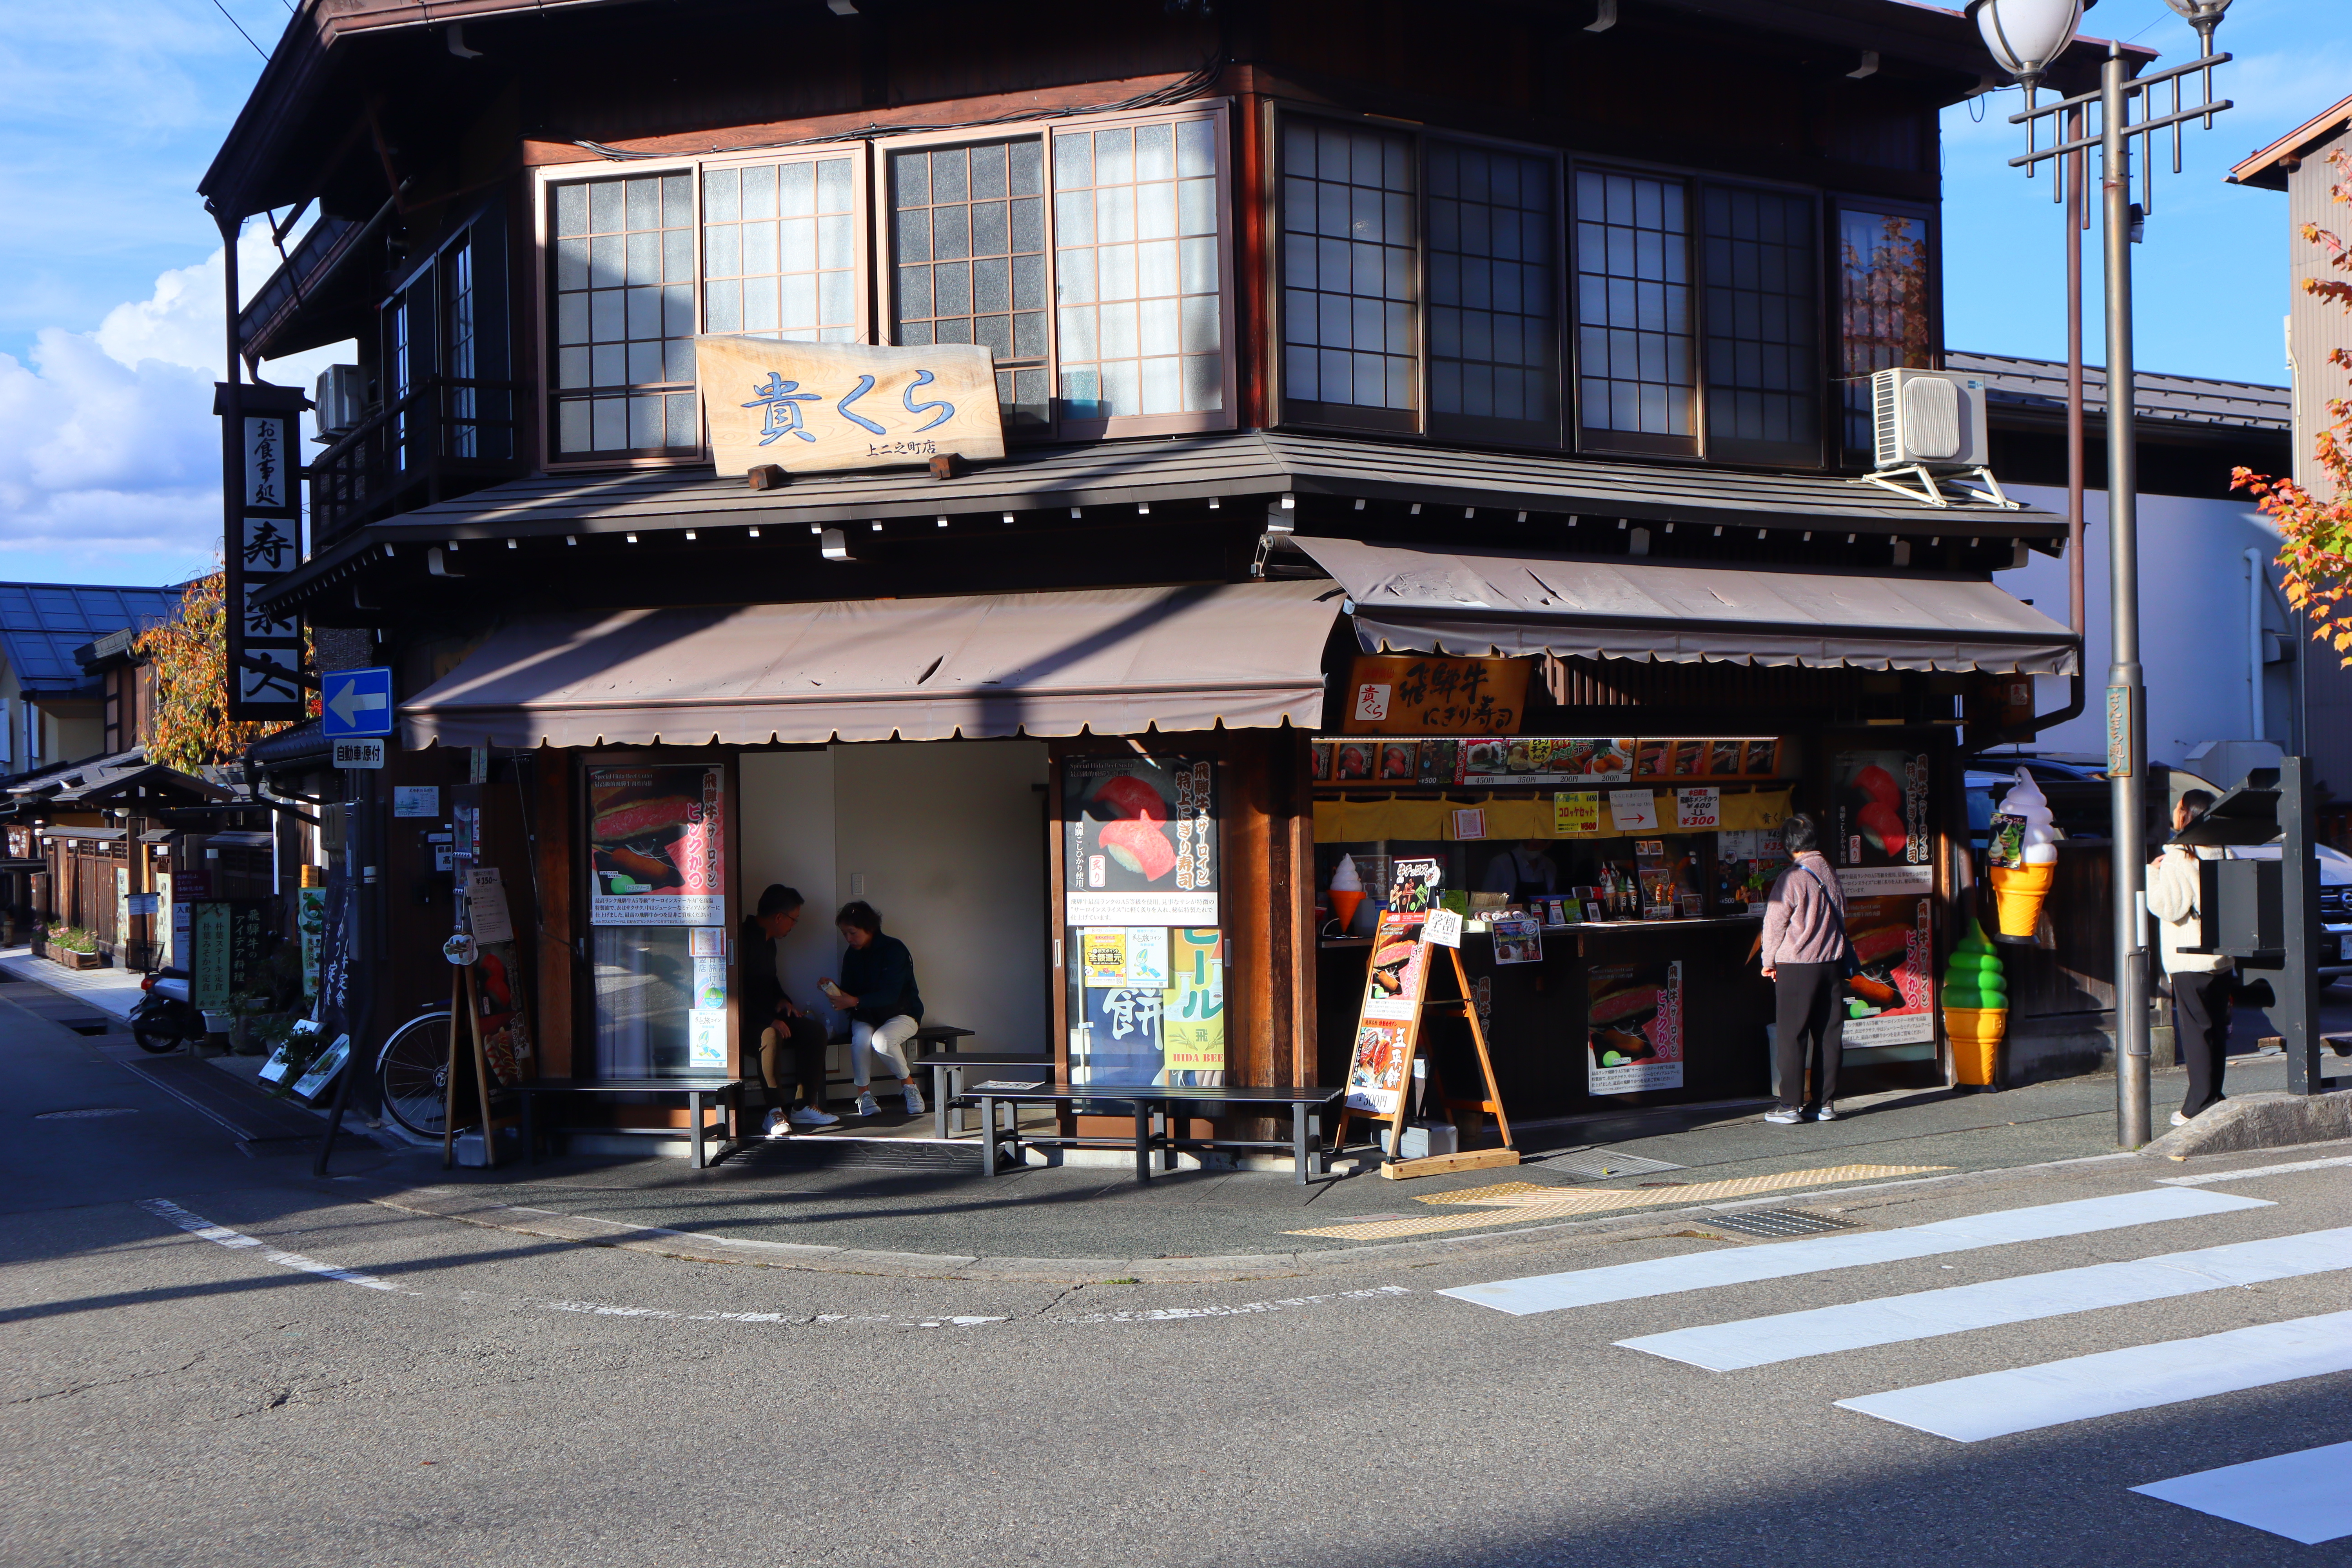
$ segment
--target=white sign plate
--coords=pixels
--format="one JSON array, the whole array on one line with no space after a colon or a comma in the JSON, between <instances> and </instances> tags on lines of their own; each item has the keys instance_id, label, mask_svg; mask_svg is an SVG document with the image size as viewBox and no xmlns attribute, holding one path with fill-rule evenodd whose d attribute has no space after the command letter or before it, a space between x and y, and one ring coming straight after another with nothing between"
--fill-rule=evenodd
<instances>
[{"instance_id":1,"label":"white sign plate","mask_svg":"<svg viewBox=\"0 0 2352 1568\"><path fill-rule=\"evenodd\" d=\"M384 742L380 739L339 739L332 742L334 766L348 770L379 770L384 767Z\"/></svg>"}]
</instances>

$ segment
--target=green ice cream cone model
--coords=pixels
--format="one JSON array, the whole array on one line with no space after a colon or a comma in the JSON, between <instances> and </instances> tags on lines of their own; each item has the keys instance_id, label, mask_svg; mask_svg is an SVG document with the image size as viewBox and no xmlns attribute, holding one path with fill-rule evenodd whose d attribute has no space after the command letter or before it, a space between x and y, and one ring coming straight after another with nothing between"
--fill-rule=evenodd
<instances>
[{"instance_id":1,"label":"green ice cream cone model","mask_svg":"<svg viewBox=\"0 0 2352 1568\"><path fill-rule=\"evenodd\" d=\"M1977 921L1971 920L1967 932L1952 952L1944 975L1942 1000L1945 1023L1959 1084L1987 1087L1992 1083L1999 1046L2005 1035L2009 1005L2005 973L2000 957Z\"/></svg>"}]
</instances>

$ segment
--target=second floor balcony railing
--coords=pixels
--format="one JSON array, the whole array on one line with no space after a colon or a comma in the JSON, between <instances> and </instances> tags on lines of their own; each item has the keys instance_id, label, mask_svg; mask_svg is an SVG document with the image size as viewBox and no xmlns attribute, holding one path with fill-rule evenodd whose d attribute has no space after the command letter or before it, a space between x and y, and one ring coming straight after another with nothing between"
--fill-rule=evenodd
<instances>
[{"instance_id":1,"label":"second floor balcony railing","mask_svg":"<svg viewBox=\"0 0 2352 1568\"><path fill-rule=\"evenodd\" d=\"M436 374L425 378L407 395L377 411L315 458L308 468L314 550L372 521L522 474L530 467L522 453L516 411L523 387L517 382L454 378Z\"/></svg>"}]
</instances>

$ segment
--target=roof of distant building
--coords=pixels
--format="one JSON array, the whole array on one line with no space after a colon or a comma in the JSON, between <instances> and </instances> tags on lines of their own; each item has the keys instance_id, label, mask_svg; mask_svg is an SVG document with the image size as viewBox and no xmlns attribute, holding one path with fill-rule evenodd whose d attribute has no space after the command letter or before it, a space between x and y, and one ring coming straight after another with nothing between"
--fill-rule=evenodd
<instances>
[{"instance_id":1,"label":"roof of distant building","mask_svg":"<svg viewBox=\"0 0 2352 1568\"><path fill-rule=\"evenodd\" d=\"M183 587L147 588L19 582L0 584L0 649L22 688L29 693L60 695L88 688L90 681L75 657L77 649L113 631L143 629L172 618L179 611Z\"/></svg>"},{"instance_id":2,"label":"roof of distant building","mask_svg":"<svg viewBox=\"0 0 2352 1568\"><path fill-rule=\"evenodd\" d=\"M2315 145L2352 123L2352 97L2347 97L2263 149L2259 149L2231 169L2229 182L2278 190L2286 189L2285 175L2298 165L2302 156Z\"/></svg>"},{"instance_id":3,"label":"roof of distant building","mask_svg":"<svg viewBox=\"0 0 2352 1568\"><path fill-rule=\"evenodd\" d=\"M2216 426L2292 432L2291 390L2284 386L2140 372L2135 376L2135 415L2141 420L2177 426ZM1946 369L1984 376L1991 406L2063 414L2066 405L2066 366L2063 362L1979 353L1947 353ZM2085 410L2104 413L2106 400L2105 367L2084 366Z\"/></svg>"}]
</instances>

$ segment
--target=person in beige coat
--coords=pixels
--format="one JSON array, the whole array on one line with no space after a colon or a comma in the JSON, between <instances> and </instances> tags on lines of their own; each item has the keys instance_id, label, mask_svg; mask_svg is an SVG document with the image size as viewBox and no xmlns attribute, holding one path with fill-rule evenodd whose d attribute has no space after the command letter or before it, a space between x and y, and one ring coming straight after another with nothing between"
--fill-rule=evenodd
<instances>
[{"instance_id":1,"label":"person in beige coat","mask_svg":"<svg viewBox=\"0 0 2352 1568\"><path fill-rule=\"evenodd\" d=\"M2234 962L2226 955L2183 951L2203 945L2199 858L2219 858L2221 850L2168 844L2149 868L2147 891L2147 908L2160 921L2159 945L2164 969L2171 980L2176 1040L2187 1071L2188 1088L2182 1105L2169 1119L2174 1126L2182 1125L2224 1098L2221 1089L2231 1026L2231 996L2235 987ZM2191 788L2176 805L2173 821L2176 835L2204 816L2215 800L2209 792Z\"/></svg>"}]
</instances>

